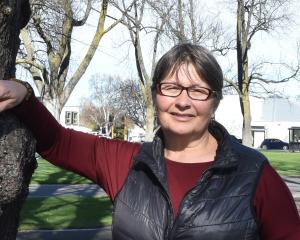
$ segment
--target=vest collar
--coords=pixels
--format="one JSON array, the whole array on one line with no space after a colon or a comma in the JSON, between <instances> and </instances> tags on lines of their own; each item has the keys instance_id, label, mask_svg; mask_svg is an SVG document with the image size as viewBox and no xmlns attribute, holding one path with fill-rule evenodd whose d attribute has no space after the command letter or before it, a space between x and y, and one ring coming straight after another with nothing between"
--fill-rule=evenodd
<instances>
[{"instance_id":1,"label":"vest collar","mask_svg":"<svg viewBox=\"0 0 300 240\"><path fill-rule=\"evenodd\" d=\"M209 126L209 131L216 139L218 143L218 145L214 162L215 163L211 166L214 168L232 168L237 166L238 164L238 157L234 149L234 142L232 139L232 137L225 128L221 124L216 121L212 120Z\"/></svg>"},{"instance_id":2,"label":"vest collar","mask_svg":"<svg viewBox=\"0 0 300 240\"><path fill-rule=\"evenodd\" d=\"M135 165L139 163L142 163L147 165L158 180L161 184L165 191L168 192L167 179L166 169L166 165L164 157L164 147L163 134L160 128L156 133L152 142L149 142L143 143L140 152L134 159L135 161Z\"/></svg>"},{"instance_id":3,"label":"vest collar","mask_svg":"<svg viewBox=\"0 0 300 240\"><path fill-rule=\"evenodd\" d=\"M142 163L146 164L151 170L166 191L168 189L167 185L166 166L164 156L164 137L160 128L156 133L152 142L148 142L143 144L141 148L140 152L135 158L135 164ZM216 169L228 169L237 167L238 163L238 158L233 148L233 142L231 137L225 128L219 123L213 120L209 126L209 130L212 135L216 138L218 143L218 147L216 152L216 156L213 165L209 169L210 172Z\"/></svg>"}]
</instances>

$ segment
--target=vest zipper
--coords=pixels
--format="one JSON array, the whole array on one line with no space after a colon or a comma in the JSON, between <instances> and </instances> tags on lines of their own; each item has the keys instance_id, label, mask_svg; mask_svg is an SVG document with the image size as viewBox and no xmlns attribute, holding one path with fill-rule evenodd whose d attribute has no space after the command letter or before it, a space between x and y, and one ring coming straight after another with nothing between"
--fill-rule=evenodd
<instances>
[{"instance_id":1,"label":"vest zipper","mask_svg":"<svg viewBox=\"0 0 300 240\"><path fill-rule=\"evenodd\" d=\"M174 221L174 216L173 207L170 199L169 196L162 186L161 186L160 190L162 195L164 196L166 200L168 205L167 216L167 222L166 227L164 233L164 239L167 240L170 232L172 229L172 228Z\"/></svg>"},{"instance_id":2,"label":"vest zipper","mask_svg":"<svg viewBox=\"0 0 300 240\"><path fill-rule=\"evenodd\" d=\"M197 187L204 183L207 179L210 176L205 176L205 175L212 171L212 170L216 168L213 166L214 167L210 167L207 169L201 174L199 183L198 183L186 193L185 194L180 204L180 205L177 216L176 217L173 223L173 225L169 233L167 238L165 239L172 240L173 240L177 223L178 222L178 218L180 214L184 204L185 200L190 193ZM201 187L203 188L206 186L204 185ZM206 177L204 179L204 176ZM173 211L173 208L172 209Z\"/></svg>"},{"instance_id":3,"label":"vest zipper","mask_svg":"<svg viewBox=\"0 0 300 240\"><path fill-rule=\"evenodd\" d=\"M159 189L161 193L166 200L168 205L167 214L167 222L166 227L164 233L164 240L168 240L168 238L169 234L172 229L174 221L174 216L173 207L169 196L167 192L160 181L157 179L160 187ZM146 164L144 163L147 168L153 173L152 169ZM156 175L154 174L153 174L154 176Z\"/></svg>"}]
</instances>

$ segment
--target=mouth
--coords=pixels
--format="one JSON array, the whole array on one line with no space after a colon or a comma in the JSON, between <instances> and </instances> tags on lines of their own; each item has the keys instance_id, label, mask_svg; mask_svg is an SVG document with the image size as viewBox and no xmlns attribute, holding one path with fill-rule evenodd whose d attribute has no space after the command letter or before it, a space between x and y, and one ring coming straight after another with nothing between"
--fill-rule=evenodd
<instances>
[{"instance_id":1,"label":"mouth","mask_svg":"<svg viewBox=\"0 0 300 240\"><path fill-rule=\"evenodd\" d=\"M188 121L195 117L195 115L194 114L182 113L172 112L170 113L176 120L181 121Z\"/></svg>"}]
</instances>

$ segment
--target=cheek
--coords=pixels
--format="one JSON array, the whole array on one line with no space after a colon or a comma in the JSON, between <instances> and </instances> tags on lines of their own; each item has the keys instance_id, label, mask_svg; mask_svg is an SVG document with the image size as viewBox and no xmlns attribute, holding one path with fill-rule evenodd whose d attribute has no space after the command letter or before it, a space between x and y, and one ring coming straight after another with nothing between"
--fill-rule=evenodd
<instances>
[{"instance_id":1,"label":"cheek","mask_svg":"<svg viewBox=\"0 0 300 240\"><path fill-rule=\"evenodd\" d=\"M167 111L171 105L172 104L170 100L168 98L160 96L161 95L157 95L156 98L155 102L156 108L158 112L158 113Z\"/></svg>"},{"instance_id":2,"label":"cheek","mask_svg":"<svg viewBox=\"0 0 300 240\"><path fill-rule=\"evenodd\" d=\"M215 110L215 106L214 102L201 102L199 103L194 105L194 107L196 110L198 116L208 116L206 117L211 118L214 114Z\"/></svg>"},{"instance_id":3,"label":"cheek","mask_svg":"<svg viewBox=\"0 0 300 240\"><path fill-rule=\"evenodd\" d=\"M167 128L169 120L168 121L169 117L167 113L172 103L171 104L169 100L164 97L157 96L155 102L157 118L159 125L160 125L165 128Z\"/></svg>"}]
</instances>

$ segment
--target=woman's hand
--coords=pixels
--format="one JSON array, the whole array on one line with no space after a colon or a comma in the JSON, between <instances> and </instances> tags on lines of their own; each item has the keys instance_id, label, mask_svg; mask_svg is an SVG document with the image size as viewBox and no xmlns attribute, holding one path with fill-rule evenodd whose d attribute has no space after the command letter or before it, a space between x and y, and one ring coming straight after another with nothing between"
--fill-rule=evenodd
<instances>
[{"instance_id":1,"label":"woman's hand","mask_svg":"<svg viewBox=\"0 0 300 240\"><path fill-rule=\"evenodd\" d=\"M8 80L0 80L0 112L10 109L16 106L22 102L25 97L27 93L27 88L23 85L20 83L14 81Z\"/></svg>"}]
</instances>

